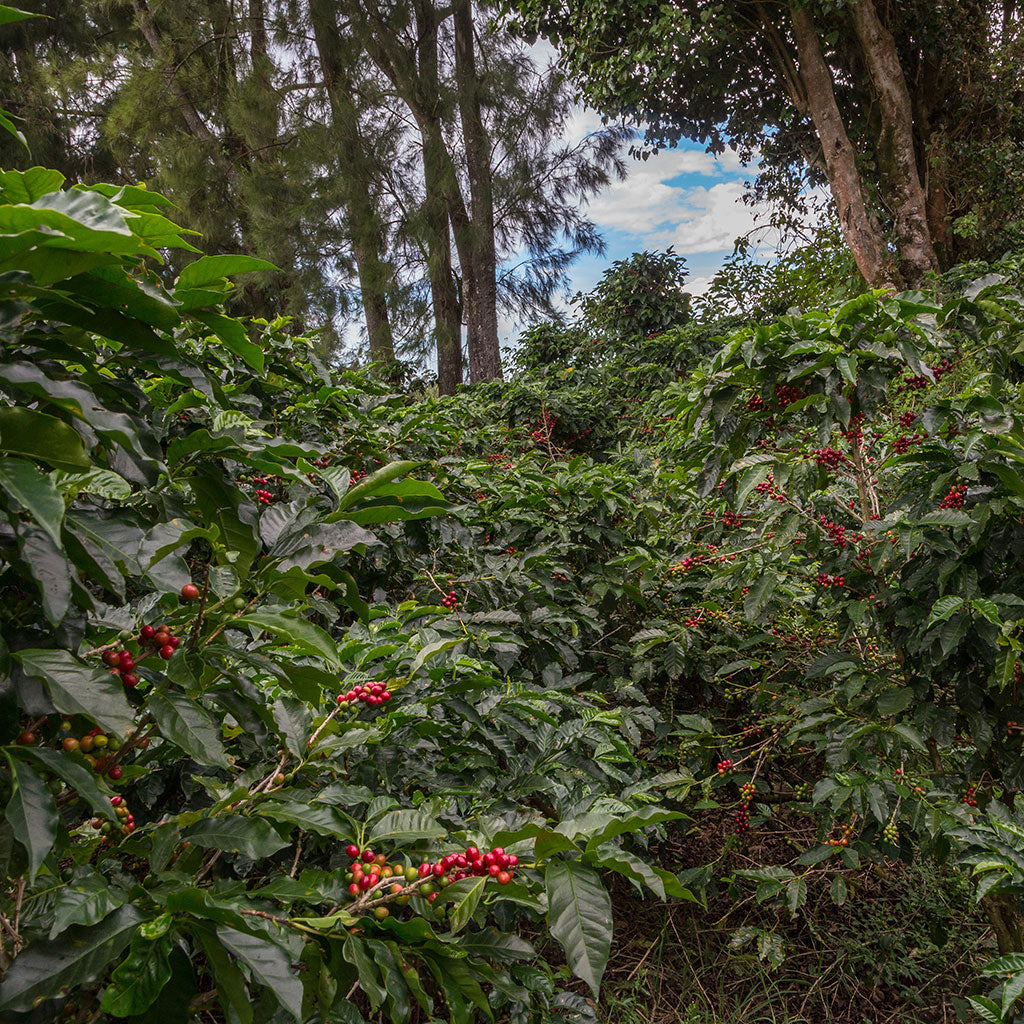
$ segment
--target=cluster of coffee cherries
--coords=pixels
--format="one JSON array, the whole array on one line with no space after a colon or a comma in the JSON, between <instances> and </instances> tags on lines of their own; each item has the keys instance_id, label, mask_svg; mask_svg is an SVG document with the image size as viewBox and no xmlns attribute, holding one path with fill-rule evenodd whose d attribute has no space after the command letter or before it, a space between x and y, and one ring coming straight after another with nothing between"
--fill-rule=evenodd
<instances>
[{"instance_id":1,"label":"cluster of coffee cherries","mask_svg":"<svg viewBox=\"0 0 1024 1024\"><path fill-rule=\"evenodd\" d=\"M813 457L818 466L830 469L834 469L841 465L845 465L849 460L844 453L830 446L819 449L814 449L809 457Z\"/></svg>"},{"instance_id":2,"label":"cluster of coffee cherries","mask_svg":"<svg viewBox=\"0 0 1024 1024\"><path fill-rule=\"evenodd\" d=\"M892 444L892 450L897 454L904 454L911 446L923 443L927 439L927 435L919 432L915 432L912 434L902 434L895 439Z\"/></svg>"},{"instance_id":3,"label":"cluster of coffee cherries","mask_svg":"<svg viewBox=\"0 0 1024 1024\"><path fill-rule=\"evenodd\" d=\"M181 641L179 637L172 633L169 627L165 623L156 626L144 625L139 632L139 642L141 646L155 650L163 660L168 660L173 656Z\"/></svg>"},{"instance_id":4,"label":"cluster of coffee cherries","mask_svg":"<svg viewBox=\"0 0 1024 1024\"><path fill-rule=\"evenodd\" d=\"M260 503L266 505L270 504L274 497L273 493L265 488L267 484L271 483L271 478L264 476L253 476L251 479L252 484L265 486L256 486L254 493Z\"/></svg>"},{"instance_id":5,"label":"cluster of coffee cherries","mask_svg":"<svg viewBox=\"0 0 1024 1024\"><path fill-rule=\"evenodd\" d=\"M470 876L494 878L500 885L507 885L512 879L515 869L518 865L518 857L506 853L502 847L494 847L489 851L483 851L472 845L467 847L463 853L448 854L435 863L423 862L418 869L419 877L425 877L430 874L441 880L442 886L450 883L444 880L457 881Z\"/></svg>"},{"instance_id":6,"label":"cluster of coffee cherries","mask_svg":"<svg viewBox=\"0 0 1024 1024\"><path fill-rule=\"evenodd\" d=\"M94 727L82 737L66 736L61 743L62 749L68 753L80 752L87 763L98 773L104 772L109 761L109 757L123 745L116 735L103 733L99 727ZM119 780L123 773L119 765L114 765L107 773L110 778L115 781ZM61 724L61 730L67 732L71 731L71 721L66 719Z\"/></svg>"},{"instance_id":7,"label":"cluster of coffee cherries","mask_svg":"<svg viewBox=\"0 0 1024 1024\"><path fill-rule=\"evenodd\" d=\"M803 801L809 799L812 794L812 788L810 783L799 783L794 786L794 796L796 800Z\"/></svg>"},{"instance_id":8,"label":"cluster of coffee cherries","mask_svg":"<svg viewBox=\"0 0 1024 1024\"><path fill-rule=\"evenodd\" d=\"M965 497L968 489L966 485L953 485L942 500L939 506L940 509L959 509L963 507Z\"/></svg>"},{"instance_id":9,"label":"cluster of coffee cherries","mask_svg":"<svg viewBox=\"0 0 1024 1024\"><path fill-rule=\"evenodd\" d=\"M829 838L825 840L826 845L837 847L846 847L854 831L854 826L851 822L843 826L839 838Z\"/></svg>"},{"instance_id":10,"label":"cluster of coffee cherries","mask_svg":"<svg viewBox=\"0 0 1024 1024\"><path fill-rule=\"evenodd\" d=\"M109 799L120 822L119 828L126 835L134 831L136 827L135 820L124 799L121 795L115 795ZM113 829L113 824L109 821L96 818L90 822L91 826L105 836L109 835Z\"/></svg>"},{"instance_id":11,"label":"cluster of coffee cherries","mask_svg":"<svg viewBox=\"0 0 1024 1024\"><path fill-rule=\"evenodd\" d=\"M740 788L740 802L735 814L735 830L738 835L743 835L749 832L749 812L750 802L756 791L756 786L751 782L743 784Z\"/></svg>"},{"instance_id":12,"label":"cluster of coffee cherries","mask_svg":"<svg viewBox=\"0 0 1024 1024\"><path fill-rule=\"evenodd\" d=\"M361 702L369 706L379 706L392 699L392 693L387 689L386 684L376 681L372 681L366 684L356 686L345 693L338 695L337 702L339 706L354 702Z\"/></svg>"},{"instance_id":13,"label":"cluster of coffee cherries","mask_svg":"<svg viewBox=\"0 0 1024 1024\"><path fill-rule=\"evenodd\" d=\"M386 855L351 844L345 850L351 861L346 877L348 894L354 899L385 882L380 894L393 896L395 904L402 906L407 905L411 894L405 889L416 883L415 891L431 903L435 901L440 888L470 876L494 878L501 886L511 882L519 857L507 854L500 846L484 853L474 846L467 847L464 853L446 855L436 862L425 861L418 865L388 864ZM375 916L382 919L388 916L387 908L379 906L373 909Z\"/></svg>"},{"instance_id":14,"label":"cluster of coffee cherries","mask_svg":"<svg viewBox=\"0 0 1024 1024\"><path fill-rule=\"evenodd\" d=\"M729 773L733 770L733 761L730 759L724 759L717 763L717 771L718 775L723 776Z\"/></svg>"},{"instance_id":15,"label":"cluster of coffee cherries","mask_svg":"<svg viewBox=\"0 0 1024 1024\"><path fill-rule=\"evenodd\" d=\"M120 677L122 683L125 687L133 688L139 684L139 678L135 671L135 659L127 649L109 649L104 651L101 657L104 664L111 669L111 674ZM173 654L173 647L170 652Z\"/></svg>"},{"instance_id":16,"label":"cluster of coffee cherries","mask_svg":"<svg viewBox=\"0 0 1024 1024\"><path fill-rule=\"evenodd\" d=\"M826 573L819 573L815 579L816 583L821 587L843 587L845 584L845 576L831 576Z\"/></svg>"},{"instance_id":17,"label":"cluster of coffee cherries","mask_svg":"<svg viewBox=\"0 0 1024 1024\"><path fill-rule=\"evenodd\" d=\"M383 880L394 879L392 883L385 888L386 893L394 895L396 904L403 906L409 903L410 894L401 894L406 885L414 881L419 877L416 867L405 867L399 864L389 865L385 854L376 854L370 848L362 851L351 843L345 850L352 862L346 875L348 893L354 899L376 886ZM390 915L389 909L384 906L376 906L373 915L382 920ZM432 888L430 893L424 895L436 897L436 891Z\"/></svg>"},{"instance_id":18,"label":"cluster of coffee cherries","mask_svg":"<svg viewBox=\"0 0 1024 1024\"><path fill-rule=\"evenodd\" d=\"M967 788L964 793L962 799L963 803L972 808L976 808L978 805L976 791L976 787L972 785Z\"/></svg>"},{"instance_id":19,"label":"cluster of coffee cherries","mask_svg":"<svg viewBox=\"0 0 1024 1024\"><path fill-rule=\"evenodd\" d=\"M883 829L883 837L886 842L892 845L897 845L899 838L899 831L898 827L894 821L890 821Z\"/></svg>"},{"instance_id":20,"label":"cluster of coffee cherries","mask_svg":"<svg viewBox=\"0 0 1024 1024\"><path fill-rule=\"evenodd\" d=\"M456 593L454 590L450 590L447 596L441 598L441 604L445 607L451 610L456 608L458 604L458 598Z\"/></svg>"}]
</instances>

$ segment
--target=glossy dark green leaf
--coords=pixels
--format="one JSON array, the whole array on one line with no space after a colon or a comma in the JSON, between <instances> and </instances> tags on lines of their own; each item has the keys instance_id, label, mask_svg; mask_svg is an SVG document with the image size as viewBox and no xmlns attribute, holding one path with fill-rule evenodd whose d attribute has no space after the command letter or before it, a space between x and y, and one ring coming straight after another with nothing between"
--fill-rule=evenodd
<instances>
[{"instance_id":1,"label":"glossy dark green leaf","mask_svg":"<svg viewBox=\"0 0 1024 1024\"><path fill-rule=\"evenodd\" d=\"M105 730L122 734L134 724L134 716L124 696L122 685L113 679L108 671L87 664L65 650L21 650L15 655L27 673L43 680L56 707L66 714L82 714L92 719Z\"/></svg>"},{"instance_id":2,"label":"glossy dark green leaf","mask_svg":"<svg viewBox=\"0 0 1024 1024\"><path fill-rule=\"evenodd\" d=\"M281 948L268 940L225 926L218 926L217 935L221 943L250 969L256 981L269 989L284 1008L298 1020L303 1020L302 1006L303 990L301 982L290 964L287 956Z\"/></svg>"},{"instance_id":3,"label":"glossy dark green leaf","mask_svg":"<svg viewBox=\"0 0 1024 1024\"><path fill-rule=\"evenodd\" d=\"M238 815L228 815L208 818L192 826L183 833L183 837L194 844L230 852L240 852L253 859L270 856L289 844L263 819Z\"/></svg>"},{"instance_id":4,"label":"glossy dark green leaf","mask_svg":"<svg viewBox=\"0 0 1024 1024\"><path fill-rule=\"evenodd\" d=\"M407 809L391 811L383 815L372 827L369 838L377 844L382 846L408 844L419 840L440 839L445 837L447 831L428 815L416 810Z\"/></svg>"},{"instance_id":5,"label":"glossy dark green leaf","mask_svg":"<svg viewBox=\"0 0 1024 1024\"><path fill-rule=\"evenodd\" d=\"M340 665L336 644L326 632L307 620L274 612L260 611L248 613L234 620L234 624L255 626L285 640L300 650L323 658L335 666Z\"/></svg>"},{"instance_id":6,"label":"glossy dark green leaf","mask_svg":"<svg viewBox=\"0 0 1024 1024\"><path fill-rule=\"evenodd\" d=\"M0 487L17 500L33 517L59 548L61 541L61 525L64 514L64 501L51 479L32 463L21 459L11 458L0 458Z\"/></svg>"},{"instance_id":7,"label":"glossy dark green leaf","mask_svg":"<svg viewBox=\"0 0 1024 1024\"><path fill-rule=\"evenodd\" d=\"M452 934L458 933L470 922L488 883L488 876L473 877L471 876L453 883L442 892L440 900L446 903L450 903L449 918Z\"/></svg>"},{"instance_id":8,"label":"glossy dark green leaf","mask_svg":"<svg viewBox=\"0 0 1024 1024\"><path fill-rule=\"evenodd\" d=\"M300 757L305 754L307 742L310 736L311 723L308 705L298 699L285 695L275 700L272 710L275 723L288 748L295 756Z\"/></svg>"},{"instance_id":9,"label":"glossy dark green leaf","mask_svg":"<svg viewBox=\"0 0 1024 1024\"><path fill-rule=\"evenodd\" d=\"M113 971L110 983L104 991L100 1009L115 1017L131 1017L142 1013L154 1003L171 977L169 957L173 941L169 934L150 940L137 933L132 939L128 956Z\"/></svg>"},{"instance_id":10,"label":"glossy dark green leaf","mask_svg":"<svg viewBox=\"0 0 1024 1024\"><path fill-rule=\"evenodd\" d=\"M53 938L72 925L94 925L125 903L125 894L114 887L91 865L79 865L66 885L60 888L56 897L53 920L48 937Z\"/></svg>"},{"instance_id":11,"label":"glossy dark green leaf","mask_svg":"<svg viewBox=\"0 0 1024 1024\"><path fill-rule=\"evenodd\" d=\"M37 998L50 998L64 986L72 988L95 981L126 947L139 924L144 920L143 915L131 905L119 908L96 926L70 928L55 939L31 944L16 959L0 987L0 1010L29 1010Z\"/></svg>"},{"instance_id":12,"label":"glossy dark green leaf","mask_svg":"<svg viewBox=\"0 0 1024 1024\"><path fill-rule=\"evenodd\" d=\"M0 407L0 453L36 459L56 468L69 471L89 469L90 464L81 436L71 427L62 420L40 411L19 406Z\"/></svg>"},{"instance_id":13,"label":"glossy dark green leaf","mask_svg":"<svg viewBox=\"0 0 1024 1024\"><path fill-rule=\"evenodd\" d=\"M53 625L57 625L63 620L70 608L72 597L72 582L75 577L75 566L63 552L44 531L34 526L24 526L21 532L21 558L39 587L43 611L48 621Z\"/></svg>"},{"instance_id":14,"label":"glossy dark green leaf","mask_svg":"<svg viewBox=\"0 0 1024 1024\"><path fill-rule=\"evenodd\" d=\"M223 279L242 273L277 270L278 268L268 261L245 255L207 255L200 258L186 265L177 279L176 287L190 289L222 284Z\"/></svg>"},{"instance_id":15,"label":"glossy dark green leaf","mask_svg":"<svg viewBox=\"0 0 1024 1024\"><path fill-rule=\"evenodd\" d=\"M212 972L222 1007L230 1007L237 1017L240 1024L252 1024L253 1018L252 1002L246 990L245 976L218 939L215 930L210 926L194 927L193 930L199 940Z\"/></svg>"},{"instance_id":16,"label":"glossy dark green leaf","mask_svg":"<svg viewBox=\"0 0 1024 1024\"><path fill-rule=\"evenodd\" d=\"M57 808L52 795L44 780L28 764L18 761L7 752L7 760L13 773L13 791L4 814L14 830L15 836L27 850L29 857L29 884L33 882L36 874L55 843L58 823Z\"/></svg>"},{"instance_id":17,"label":"glossy dark green leaf","mask_svg":"<svg viewBox=\"0 0 1024 1024\"><path fill-rule=\"evenodd\" d=\"M231 764L220 737L220 731L207 711L196 702L183 694L168 690L161 693L153 692L147 696L146 707L156 721L161 735L173 742L200 764L213 765L228 768Z\"/></svg>"},{"instance_id":18,"label":"glossy dark green leaf","mask_svg":"<svg viewBox=\"0 0 1024 1024\"><path fill-rule=\"evenodd\" d=\"M574 974L586 983L597 999L603 974L609 955L613 928L611 901L597 874L593 869L574 861L555 861L549 863L545 872L545 886L548 897L548 928L563 947L569 965Z\"/></svg>"}]
</instances>

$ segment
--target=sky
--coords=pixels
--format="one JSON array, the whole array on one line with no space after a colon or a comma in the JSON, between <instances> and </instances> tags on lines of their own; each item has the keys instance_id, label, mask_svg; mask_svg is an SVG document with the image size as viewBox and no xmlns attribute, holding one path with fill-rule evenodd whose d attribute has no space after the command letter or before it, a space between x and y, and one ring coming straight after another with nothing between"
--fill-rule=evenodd
<instances>
[{"instance_id":1,"label":"sky","mask_svg":"<svg viewBox=\"0 0 1024 1024\"><path fill-rule=\"evenodd\" d=\"M703 293L723 261L733 253L736 238L750 234L753 254L765 259L773 257L779 240L777 232L763 225L768 211L742 203L746 183L756 175L756 166L743 167L732 150L717 157L707 153L701 145L684 139L677 147L661 151L644 161L627 156L628 173L624 180L611 185L590 201L586 212L599 228L607 247L604 256L582 256L570 271L571 293L590 291L611 263L643 250L664 250L670 246L686 259L690 277L686 286L694 295ZM580 107L566 127L565 141L574 142L603 127L599 113ZM508 320L500 326L504 344L510 343L524 326Z\"/></svg>"},{"instance_id":2,"label":"sky","mask_svg":"<svg viewBox=\"0 0 1024 1024\"><path fill-rule=\"evenodd\" d=\"M658 152L644 161L628 157L628 177L606 189L590 202L587 213L599 227L608 247L605 256L580 259L573 272L575 289L588 291L611 262L645 249L665 249L671 246L688 260L691 291L702 293L725 258L732 255L735 239L752 231L756 250L767 256L774 252L778 239L776 232L758 225L766 212L742 203L746 183L757 173L754 166L744 168L731 150L717 157L705 152L702 146L684 139L678 147ZM567 138L576 139L601 127L601 118L595 112L580 108L567 128Z\"/></svg>"}]
</instances>

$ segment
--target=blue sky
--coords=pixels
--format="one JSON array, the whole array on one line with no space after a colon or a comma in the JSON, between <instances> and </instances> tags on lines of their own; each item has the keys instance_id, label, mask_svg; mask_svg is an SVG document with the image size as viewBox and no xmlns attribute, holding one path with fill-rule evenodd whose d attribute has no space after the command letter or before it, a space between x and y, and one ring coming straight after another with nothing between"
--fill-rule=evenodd
<instances>
[{"instance_id":1,"label":"blue sky","mask_svg":"<svg viewBox=\"0 0 1024 1024\"><path fill-rule=\"evenodd\" d=\"M571 270L572 291L589 291L612 262L642 250L663 250L672 245L677 253L686 257L690 274L689 287L695 294L703 292L723 260L732 254L735 238L750 233L757 253L766 259L775 254L778 233L759 225L766 211L742 203L746 182L756 174L756 167L743 167L731 151L717 158L705 152L702 146L684 139L678 147L660 152L645 161L628 158L628 175L593 198L586 210L605 239L608 248L604 256L581 258ZM575 140L601 127L600 115L580 107L566 129L566 140ZM511 339L517 335L516 325L506 324L502 333Z\"/></svg>"}]
</instances>

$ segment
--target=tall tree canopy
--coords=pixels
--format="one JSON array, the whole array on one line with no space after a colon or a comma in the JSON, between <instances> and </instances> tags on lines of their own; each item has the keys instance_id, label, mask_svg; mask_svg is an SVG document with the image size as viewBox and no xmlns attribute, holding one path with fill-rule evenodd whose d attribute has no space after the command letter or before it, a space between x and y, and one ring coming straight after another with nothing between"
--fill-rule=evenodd
<instances>
[{"instance_id":1,"label":"tall tree canopy","mask_svg":"<svg viewBox=\"0 0 1024 1024\"><path fill-rule=\"evenodd\" d=\"M268 316L283 307L303 330L322 329L326 347L336 347L344 325L362 318L371 359L388 361L398 354L422 357L424 334L437 347L440 388L449 393L462 381L465 362L474 381L500 377L499 316L547 312L567 281L567 269L581 251L601 251L601 238L584 213L586 199L623 170L620 151L628 135L614 127L571 145L560 140L573 107L568 86L554 67L539 67L522 43L488 28L490 13L466 0L452 7L431 1L354 3L300 0L84 2L71 11L41 0L33 7L46 16L3 26L6 53L0 57L0 89L32 147L31 156L11 139L0 141L2 165L22 168L44 159L76 182L101 177L126 183L145 182L169 195L210 252L243 252L268 258L280 270L252 278L233 300L234 311Z\"/></svg>"},{"instance_id":2,"label":"tall tree canopy","mask_svg":"<svg viewBox=\"0 0 1024 1024\"><path fill-rule=\"evenodd\" d=\"M1000 227L1017 211L1024 177L1015 156L1024 138L1021 67L1024 23L1015 0L917 0L892 4L869 0L815 0L787 3L761 0L509 0L505 9L521 34L550 37L586 99L608 115L633 117L646 126L648 144L665 147L685 136L702 141L717 153L730 144L748 161L758 156L761 169L752 194L793 212L810 185L828 184L844 236L868 282L918 284L929 271L952 263L993 240Z\"/></svg>"}]
</instances>

